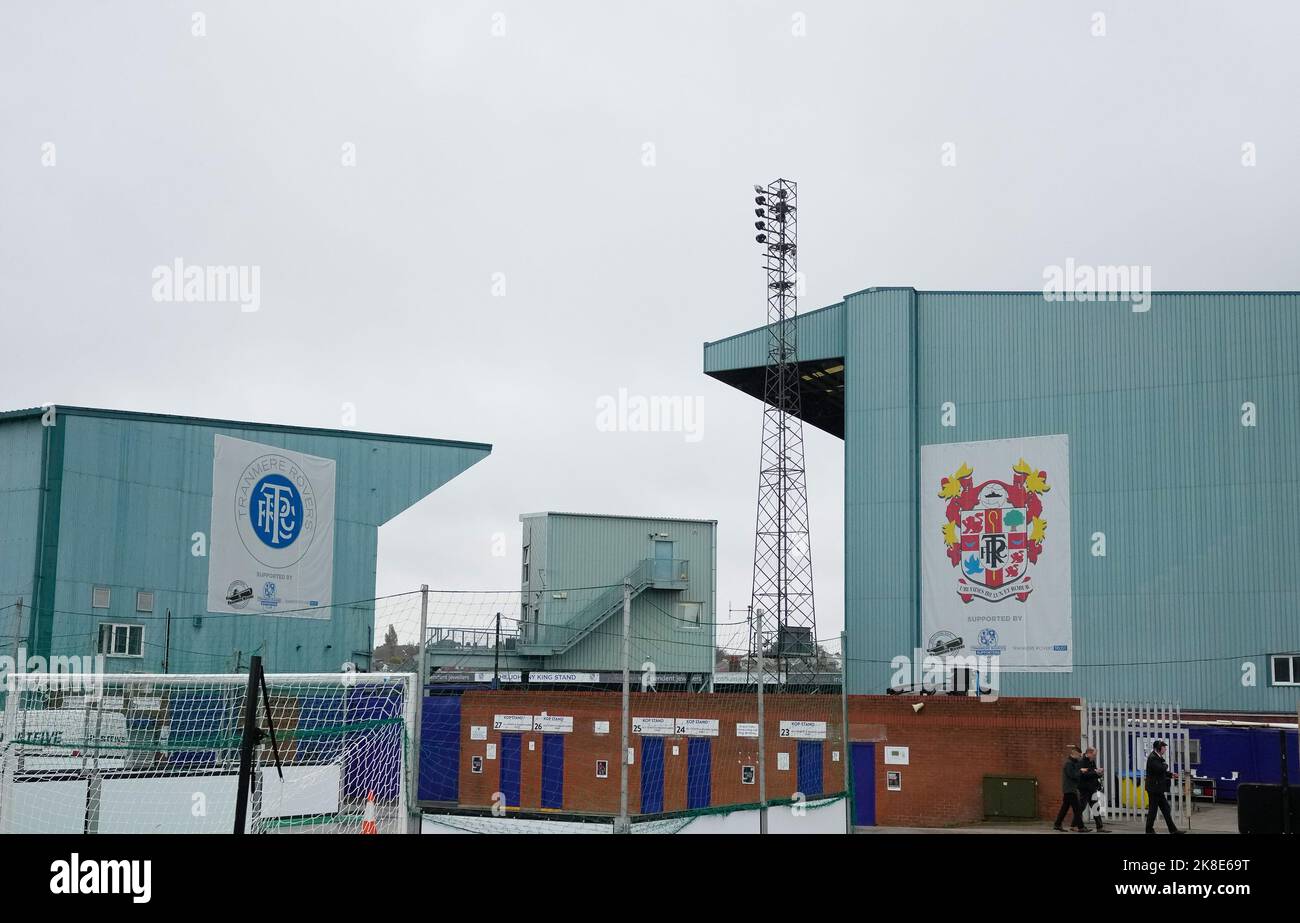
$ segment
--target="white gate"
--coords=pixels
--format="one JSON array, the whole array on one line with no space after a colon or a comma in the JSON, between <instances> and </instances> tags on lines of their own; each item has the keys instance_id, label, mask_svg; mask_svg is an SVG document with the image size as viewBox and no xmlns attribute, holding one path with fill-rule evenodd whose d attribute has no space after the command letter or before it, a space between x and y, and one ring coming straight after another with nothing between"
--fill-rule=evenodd
<instances>
[{"instance_id":1,"label":"white gate","mask_svg":"<svg viewBox=\"0 0 1300 923\"><path fill-rule=\"evenodd\" d=\"M1178 779L1172 783L1169 798L1171 813L1176 824L1184 829L1190 824L1191 806L1189 783L1191 777L1189 731L1181 726L1180 708L1175 705L1115 703L1088 703L1084 747L1093 746L1097 749L1096 763L1103 771L1107 812L1111 818L1145 821L1147 799L1144 785L1146 762L1155 740L1164 740L1169 745L1165 755L1171 771L1178 773ZM1157 818L1157 823L1163 825L1163 818Z\"/></svg>"}]
</instances>

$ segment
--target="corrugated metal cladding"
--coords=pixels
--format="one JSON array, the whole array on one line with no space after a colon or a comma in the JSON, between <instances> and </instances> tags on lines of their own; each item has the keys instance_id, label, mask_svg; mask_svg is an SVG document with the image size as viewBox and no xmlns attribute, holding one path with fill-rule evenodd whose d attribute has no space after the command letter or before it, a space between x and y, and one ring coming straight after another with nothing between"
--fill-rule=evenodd
<instances>
[{"instance_id":1,"label":"corrugated metal cladding","mask_svg":"<svg viewBox=\"0 0 1300 923\"><path fill-rule=\"evenodd\" d=\"M621 586L625 576L656 555L656 542L672 542L671 558L688 562L689 583L686 589L647 589L633 600L631 616L631 668L639 672L648 661L659 672L712 672L716 631L716 522L710 521L552 513L521 515L525 543L531 542L529 579L523 587L528 605L540 607L540 624L567 625L609 587ZM544 659L544 669L610 671L622 669L622 626L617 615L567 651ZM700 625L682 620L679 603L699 603Z\"/></svg>"},{"instance_id":2,"label":"corrugated metal cladding","mask_svg":"<svg viewBox=\"0 0 1300 923\"><path fill-rule=\"evenodd\" d=\"M1300 650L1300 589L1294 505L1300 483L1300 293L1154 293L1146 312L1126 302L1046 302L1041 293L918 292L911 289L873 289L857 293L824 312L841 318L839 350L846 363L846 603L853 693L881 692L890 682L889 660L919 644L918 466L920 445L1063 433L1070 435L1074 651L1072 674L1019 673L1003 676L1003 694L1084 696L1090 699L1170 701L1189 708L1295 713L1300 688L1270 685L1267 654ZM706 346L706 371L723 371L753 356L738 345L743 336ZM941 405L956 404L956 426L942 426ZM1257 407L1257 426L1242 426L1244 403ZM1106 556L1091 554L1096 532L1105 533ZM812 336L817 349L801 359L825 358L828 346ZM1250 663L1255 668L1254 685L1242 682Z\"/></svg>"},{"instance_id":3,"label":"corrugated metal cladding","mask_svg":"<svg viewBox=\"0 0 1300 923\"><path fill-rule=\"evenodd\" d=\"M0 606L10 606L21 595L28 608L21 631L30 654L93 656L100 622L144 625L143 658L107 658L107 669L116 672L160 672L165 644L165 612L171 610L170 672L224 672L247 666L250 654L261 654L269 671L337 671L346 660L367 668L373 635L377 527L491 453L488 445L260 424L59 407L54 426L42 426L39 415L0 414L0 543ZM337 460L333 609L328 620L206 613L207 558L192 555L193 533L209 534L215 433ZM0 639L12 650L15 608L0 613ZM109 609L90 607L95 586L111 588ZM153 613L136 612L139 590L153 592Z\"/></svg>"},{"instance_id":4,"label":"corrugated metal cladding","mask_svg":"<svg viewBox=\"0 0 1300 923\"><path fill-rule=\"evenodd\" d=\"M800 358L805 361L842 356L843 345L844 302L800 315L798 330ZM761 327L717 341L705 344L704 369L706 373L723 370L749 368L764 365L767 360L769 335L766 327Z\"/></svg>"}]
</instances>

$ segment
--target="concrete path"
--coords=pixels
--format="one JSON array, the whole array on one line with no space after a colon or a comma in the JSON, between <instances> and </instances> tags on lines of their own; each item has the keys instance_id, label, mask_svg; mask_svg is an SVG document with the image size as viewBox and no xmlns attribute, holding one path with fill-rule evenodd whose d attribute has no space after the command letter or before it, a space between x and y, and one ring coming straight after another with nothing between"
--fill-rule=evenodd
<instances>
[{"instance_id":1,"label":"concrete path","mask_svg":"<svg viewBox=\"0 0 1300 923\"><path fill-rule=\"evenodd\" d=\"M1050 834L1056 836L1066 836L1054 830L1049 822L1034 821L1021 823L1005 822L988 822L972 825L942 828L902 827L857 827L855 833L872 835L906 833L941 834ZM1221 834L1237 834L1237 813L1235 804L1196 804L1188 832L1192 834L1214 833ZM1113 834L1135 834L1144 835L1143 821L1119 821L1108 825ZM1157 828L1159 835L1169 835L1160 821ZM1098 835L1094 831L1084 836Z\"/></svg>"}]
</instances>

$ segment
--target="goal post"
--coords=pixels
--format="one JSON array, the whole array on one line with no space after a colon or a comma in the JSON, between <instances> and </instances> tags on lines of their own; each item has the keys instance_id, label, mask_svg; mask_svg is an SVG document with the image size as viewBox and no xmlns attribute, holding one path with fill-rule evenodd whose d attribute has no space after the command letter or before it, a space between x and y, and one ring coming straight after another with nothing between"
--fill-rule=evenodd
<instances>
[{"instance_id":1,"label":"goal post","mask_svg":"<svg viewBox=\"0 0 1300 923\"><path fill-rule=\"evenodd\" d=\"M0 735L0 833L228 833L233 829L248 676L240 674L25 674L8 677ZM255 748L252 772L257 787L249 799L246 830L258 833L357 833L374 828L381 833L408 833L414 804L410 775L415 734L416 684L412 673L267 674L266 683L284 775L277 773L269 735ZM267 727L267 713L259 705L258 727Z\"/></svg>"}]
</instances>

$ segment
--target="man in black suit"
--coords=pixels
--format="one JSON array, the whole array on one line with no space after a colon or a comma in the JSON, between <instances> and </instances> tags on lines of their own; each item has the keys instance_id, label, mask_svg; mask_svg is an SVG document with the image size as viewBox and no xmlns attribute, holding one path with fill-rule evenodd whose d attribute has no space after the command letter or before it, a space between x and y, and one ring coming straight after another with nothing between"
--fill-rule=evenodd
<instances>
[{"instance_id":1,"label":"man in black suit","mask_svg":"<svg viewBox=\"0 0 1300 923\"><path fill-rule=\"evenodd\" d=\"M1082 820L1082 810L1079 799L1079 782L1080 778L1079 765L1081 754L1078 746L1072 746L1062 768L1062 804L1053 828L1058 831L1065 832L1062 824L1068 811L1073 811L1073 829L1079 832L1088 832Z\"/></svg>"},{"instance_id":2,"label":"man in black suit","mask_svg":"<svg viewBox=\"0 0 1300 923\"><path fill-rule=\"evenodd\" d=\"M1097 832L1110 832L1103 826L1104 801L1102 769L1096 765L1096 749L1090 746L1085 751L1079 762L1079 799L1085 813L1091 813Z\"/></svg>"},{"instance_id":3,"label":"man in black suit","mask_svg":"<svg viewBox=\"0 0 1300 923\"><path fill-rule=\"evenodd\" d=\"M1161 813L1171 834L1180 834L1184 832L1176 828L1171 816L1167 795L1170 789L1171 780L1176 779L1178 774L1170 772L1164 756L1167 744L1162 740L1156 740L1147 761L1145 783L1149 801L1145 829L1146 834L1155 834L1154 826L1157 809Z\"/></svg>"}]
</instances>

